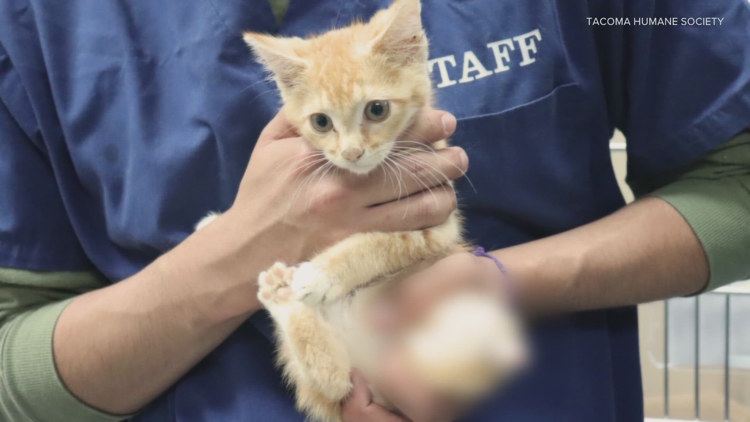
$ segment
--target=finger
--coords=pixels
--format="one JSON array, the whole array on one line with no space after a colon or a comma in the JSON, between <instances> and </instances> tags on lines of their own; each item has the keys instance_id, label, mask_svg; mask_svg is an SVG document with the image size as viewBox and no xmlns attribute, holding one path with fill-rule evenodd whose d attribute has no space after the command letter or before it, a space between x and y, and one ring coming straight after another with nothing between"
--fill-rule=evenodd
<instances>
[{"instance_id":1,"label":"finger","mask_svg":"<svg viewBox=\"0 0 750 422\"><path fill-rule=\"evenodd\" d=\"M360 222L362 231L383 231L387 232L398 231L411 231L429 228L443 223L455 209L457 204L456 193L450 185L443 185L413 195L401 200L391 202L368 208Z\"/></svg>"},{"instance_id":2,"label":"finger","mask_svg":"<svg viewBox=\"0 0 750 422\"><path fill-rule=\"evenodd\" d=\"M395 356L391 356L387 361L382 373L382 377L378 385L386 391L389 399L406 417L413 421L418 422L446 421L452 419L452 410L448 400L440 397L415 378L403 360Z\"/></svg>"},{"instance_id":3,"label":"finger","mask_svg":"<svg viewBox=\"0 0 750 422\"><path fill-rule=\"evenodd\" d=\"M462 177L468 169L468 158L464 150L458 147L451 147L436 151L426 151L411 153L394 152L392 157L388 158L371 177L353 179L358 186L352 186L359 191L367 190L367 194L362 196L368 200L368 205L380 204L404 198L415 193L444 184L448 181Z\"/></svg>"},{"instance_id":4,"label":"finger","mask_svg":"<svg viewBox=\"0 0 750 422\"><path fill-rule=\"evenodd\" d=\"M456 413L448 402L430 394L421 392L421 387L415 387L409 390L402 390L401 395L394 395L394 404L405 417L412 421L419 422L445 422L452 421L455 417Z\"/></svg>"},{"instance_id":5,"label":"finger","mask_svg":"<svg viewBox=\"0 0 750 422\"><path fill-rule=\"evenodd\" d=\"M299 135L296 129L287 119L282 109L280 112L276 114L272 120L268 123L261 133L257 144L267 143L275 140L299 136Z\"/></svg>"},{"instance_id":6,"label":"finger","mask_svg":"<svg viewBox=\"0 0 750 422\"><path fill-rule=\"evenodd\" d=\"M455 131L457 123L455 116L445 111L433 110L421 112L414 124L408 129L404 133L399 139L409 141L415 141L427 144L430 144L450 137Z\"/></svg>"},{"instance_id":7,"label":"finger","mask_svg":"<svg viewBox=\"0 0 750 422\"><path fill-rule=\"evenodd\" d=\"M342 417L343 421L348 422L409 422L404 419L392 413L372 402L372 397L366 382L362 376L355 370L352 374L353 389L351 395L346 399L342 405Z\"/></svg>"},{"instance_id":8,"label":"finger","mask_svg":"<svg viewBox=\"0 0 750 422\"><path fill-rule=\"evenodd\" d=\"M365 407L372 403L372 397L366 382L358 370L353 370L351 378L352 378L353 387L352 392L346 402L347 404L359 407Z\"/></svg>"}]
</instances>

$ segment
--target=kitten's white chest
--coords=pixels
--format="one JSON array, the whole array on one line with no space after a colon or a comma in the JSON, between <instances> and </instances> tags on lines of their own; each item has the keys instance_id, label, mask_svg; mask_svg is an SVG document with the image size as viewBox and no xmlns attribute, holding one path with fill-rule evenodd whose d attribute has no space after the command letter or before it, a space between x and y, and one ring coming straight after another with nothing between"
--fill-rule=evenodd
<instances>
[{"instance_id":1,"label":"kitten's white chest","mask_svg":"<svg viewBox=\"0 0 750 422\"><path fill-rule=\"evenodd\" d=\"M339 337L345 344L349 351L353 366L366 374L374 370L378 354L383 345L382 339L375 331L372 326L371 315L369 311L371 305L369 295L371 288L366 288L357 292L352 296L333 302L321 307L321 313L328 322L340 336Z\"/></svg>"}]
</instances>

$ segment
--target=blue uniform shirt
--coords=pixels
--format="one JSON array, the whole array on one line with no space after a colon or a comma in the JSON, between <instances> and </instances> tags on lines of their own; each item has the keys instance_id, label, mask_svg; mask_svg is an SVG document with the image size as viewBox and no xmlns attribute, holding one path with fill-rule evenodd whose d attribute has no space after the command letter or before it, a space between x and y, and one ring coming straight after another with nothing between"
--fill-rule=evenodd
<instances>
[{"instance_id":1,"label":"blue uniform shirt","mask_svg":"<svg viewBox=\"0 0 750 422\"><path fill-rule=\"evenodd\" d=\"M0 5L0 266L44 270L97 270L114 282L135 273L187 236L205 212L230 206L258 134L278 108L278 98L239 36L245 30L304 36L368 17L390 1L293 0L279 27L266 0L65 0L4 0ZM654 178L695 159L750 125L750 8L745 0L528 0L423 1L423 18L431 43L431 65L439 105L460 117L453 142L467 149L475 191L459 183L470 239L491 249L511 245L562 232L606 215L624 205L610 165L608 142L615 126L627 133L631 179ZM570 314L535 330L539 364L527 376L477 409L469 421L558 422L642 421L642 410L635 308ZM266 317L259 313L134 420L143 421L302 421L274 366ZM719 18L710 26L696 26L681 18ZM647 21L652 17L678 18L676 27ZM597 20L617 16L619 22Z\"/></svg>"}]
</instances>

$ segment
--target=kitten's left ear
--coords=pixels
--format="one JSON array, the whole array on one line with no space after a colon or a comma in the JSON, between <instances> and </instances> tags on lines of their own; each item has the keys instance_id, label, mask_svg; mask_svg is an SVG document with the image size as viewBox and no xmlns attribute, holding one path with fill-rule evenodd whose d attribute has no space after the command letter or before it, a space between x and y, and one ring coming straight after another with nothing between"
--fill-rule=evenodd
<instances>
[{"instance_id":1,"label":"kitten's left ear","mask_svg":"<svg viewBox=\"0 0 750 422\"><path fill-rule=\"evenodd\" d=\"M428 41L422 25L420 0L396 0L390 7L374 16L369 25L375 29L375 36L371 46L373 53L381 53L403 65L415 63L421 63L426 61L428 57Z\"/></svg>"},{"instance_id":2,"label":"kitten's left ear","mask_svg":"<svg viewBox=\"0 0 750 422\"><path fill-rule=\"evenodd\" d=\"M243 36L244 41L249 45L259 60L268 70L274 74L274 78L282 91L286 89L292 89L298 85L300 77L307 67L307 61L299 55L298 51L304 51L304 45L305 41L298 37L290 38L275 37L268 35L246 32Z\"/></svg>"}]
</instances>

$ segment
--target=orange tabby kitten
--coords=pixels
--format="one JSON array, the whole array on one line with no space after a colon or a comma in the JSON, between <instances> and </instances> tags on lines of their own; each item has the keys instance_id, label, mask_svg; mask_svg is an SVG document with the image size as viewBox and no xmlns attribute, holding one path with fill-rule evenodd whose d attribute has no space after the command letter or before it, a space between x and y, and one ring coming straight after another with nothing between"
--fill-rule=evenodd
<instances>
[{"instance_id":1,"label":"orange tabby kitten","mask_svg":"<svg viewBox=\"0 0 750 422\"><path fill-rule=\"evenodd\" d=\"M431 105L431 84L427 67L428 44L420 19L420 0L396 0L392 6L376 14L368 23L358 23L308 39L275 37L247 32L244 38L272 74L281 92L285 116L335 167L365 175L399 153L397 137L413 123L418 113ZM351 392L350 371L356 367L367 377L377 375L386 341L368 324L373 302L386 293L393 280L450 254L467 249L461 237L461 219L457 211L442 225L425 230L395 233L365 233L353 235L295 268L279 263L260 275L258 296L275 322L279 348L278 359L287 379L294 387L299 408L317 421L340 421L340 402ZM415 327L407 327L399 341L388 345L399 349L413 372L437 391L464 400L478 399L520 366L525 350L514 314L493 300L471 292L443 300ZM377 401L388 406L375 390Z\"/></svg>"}]
</instances>

